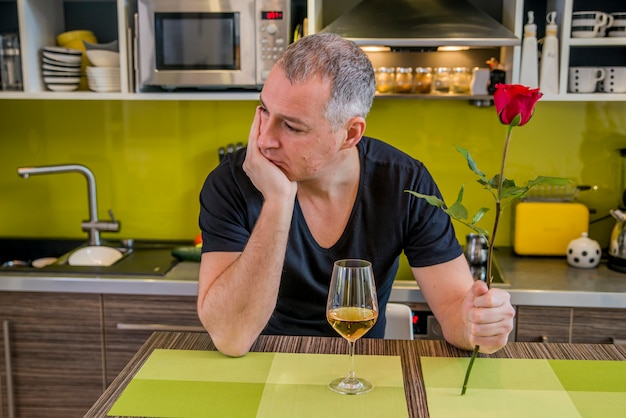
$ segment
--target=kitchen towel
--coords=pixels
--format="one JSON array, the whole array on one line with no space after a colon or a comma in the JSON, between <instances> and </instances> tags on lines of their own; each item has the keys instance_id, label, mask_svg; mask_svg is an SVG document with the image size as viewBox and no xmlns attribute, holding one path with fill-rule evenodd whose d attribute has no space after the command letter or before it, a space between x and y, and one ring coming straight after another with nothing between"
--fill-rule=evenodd
<instances>
[{"instance_id":1,"label":"kitchen towel","mask_svg":"<svg viewBox=\"0 0 626 418\"><path fill-rule=\"evenodd\" d=\"M260 353L252 352L240 358L231 358L214 351L182 350L168 350L158 349L153 352L130 382L108 413L109 416L191 417L344 417L348 416L371 417L389 416L406 418L408 414L404 391L400 356L355 356L355 369L357 376L363 376L375 385L371 392L356 396L347 396L334 393L328 387L328 383L334 378L345 375L349 364L347 355L275 353Z\"/></svg>"}]
</instances>

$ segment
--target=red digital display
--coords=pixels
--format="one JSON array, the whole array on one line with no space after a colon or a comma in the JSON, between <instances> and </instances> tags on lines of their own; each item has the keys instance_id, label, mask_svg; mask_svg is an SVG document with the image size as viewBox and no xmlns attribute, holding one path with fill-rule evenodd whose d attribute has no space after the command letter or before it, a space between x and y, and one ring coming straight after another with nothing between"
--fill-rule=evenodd
<instances>
[{"instance_id":1,"label":"red digital display","mask_svg":"<svg viewBox=\"0 0 626 418\"><path fill-rule=\"evenodd\" d=\"M260 17L264 20L282 20L283 18L283 11L262 11L261 14L263 15Z\"/></svg>"}]
</instances>

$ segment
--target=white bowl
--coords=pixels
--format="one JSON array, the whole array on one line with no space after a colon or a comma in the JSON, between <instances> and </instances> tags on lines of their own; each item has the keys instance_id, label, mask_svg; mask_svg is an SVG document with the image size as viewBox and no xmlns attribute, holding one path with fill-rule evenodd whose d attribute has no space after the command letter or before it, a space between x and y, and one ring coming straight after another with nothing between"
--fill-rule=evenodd
<instances>
[{"instance_id":1,"label":"white bowl","mask_svg":"<svg viewBox=\"0 0 626 418\"><path fill-rule=\"evenodd\" d=\"M94 76L115 76L119 77L120 73L120 67L104 67L86 66L86 74Z\"/></svg>"},{"instance_id":2,"label":"white bowl","mask_svg":"<svg viewBox=\"0 0 626 418\"><path fill-rule=\"evenodd\" d=\"M120 67L120 59L119 52L112 51L99 49L94 49L92 50L88 50L85 52L88 59L90 63L97 67Z\"/></svg>"},{"instance_id":3,"label":"white bowl","mask_svg":"<svg viewBox=\"0 0 626 418\"><path fill-rule=\"evenodd\" d=\"M119 50L119 45L118 40L116 40L106 43L92 43L88 41L84 40L83 39L83 43L85 47L86 51L95 50L103 50L114 51L118 52Z\"/></svg>"},{"instance_id":4,"label":"white bowl","mask_svg":"<svg viewBox=\"0 0 626 418\"><path fill-rule=\"evenodd\" d=\"M72 64L59 61L58 61L44 57L42 60L42 66L50 66L59 69L71 69L69 70L79 69L80 71L81 66L81 62L76 63Z\"/></svg>"},{"instance_id":5,"label":"white bowl","mask_svg":"<svg viewBox=\"0 0 626 418\"><path fill-rule=\"evenodd\" d=\"M43 57L52 60L57 61L61 63L74 64L80 64L82 60L82 55L77 55L61 53L56 53L45 51L43 51Z\"/></svg>"},{"instance_id":6,"label":"white bowl","mask_svg":"<svg viewBox=\"0 0 626 418\"><path fill-rule=\"evenodd\" d=\"M44 79L44 83L49 84L79 84L81 80L79 76L45 76Z\"/></svg>"},{"instance_id":7,"label":"white bowl","mask_svg":"<svg viewBox=\"0 0 626 418\"><path fill-rule=\"evenodd\" d=\"M117 261L122 258L122 253L117 249L105 246L88 246L79 249L71 254L68 260L68 264L75 266L109 266L113 264Z\"/></svg>"},{"instance_id":8,"label":"white bowl","mask_svg":"<svg viewBox=\"0 0 626 418\"><path fill-rule=\"evenodd\" d=\"M46 84L47 88L52 91L63 92L73 91L78 89L79 84Z\"/></svg>"},{"instance_id":9,"label":"white bowl","mask_svg":"<svg viewBox=\"0 0 626 418\"><path fill-rule=\"evenodd\" d=\"M42 48L46 52L69 55L74 56L82 56L82 51L77 49L68 48L56 46L46 46Z\"/></svg>"}]
</instances>

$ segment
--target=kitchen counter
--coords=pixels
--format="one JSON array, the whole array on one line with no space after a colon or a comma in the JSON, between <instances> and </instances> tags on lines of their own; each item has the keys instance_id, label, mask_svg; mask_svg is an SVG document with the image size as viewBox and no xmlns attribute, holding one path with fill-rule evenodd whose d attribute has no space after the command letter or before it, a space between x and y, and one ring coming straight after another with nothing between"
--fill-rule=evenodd
<instances>
[{"instance_id":1,"label":"kitchen counter","mask_svg":"<svg viewBox=\"0 0 626 418\"><path fill-rule=\"evenodd\" d=\"M509 284L493 286L504 288L511 293L512 305L585 307L596 308L626 308L626 274L616 272L608 269L604 261L596 269L580 269L569 267L564 257L516 257L510 248L498 248L496 254L496 260ZM40 273L25 273L14 271L0 271L0 291L47 292L61 292L152 295L191 296L197 295L197 282L199 263L189 262L179 262L165 276L145 276L97 275L87 276L78 274ZM404 303L423 303L424 299L414 280L396 280L392 292L390 301Z\"/></svg>"},{"instance_id":2,"label":"kitchen counter","mask_svg":"<svg viewBox=\"0 0 626 418\"><path fill-rule=\"evenodd\" d=\"M604 259L596 269L582 269L570 267L564 257L535 257L514 255L512 248L504 247L495 249L495 259L500 268L502 274L509 283L504 285L494 284L494 287L500 287L510 292L512 305L605 308L626 308L626 274L609 269ZM396 280L390 300L403 303L423 303L424 300L414 280Z\"/></svg>"}]
</instances>

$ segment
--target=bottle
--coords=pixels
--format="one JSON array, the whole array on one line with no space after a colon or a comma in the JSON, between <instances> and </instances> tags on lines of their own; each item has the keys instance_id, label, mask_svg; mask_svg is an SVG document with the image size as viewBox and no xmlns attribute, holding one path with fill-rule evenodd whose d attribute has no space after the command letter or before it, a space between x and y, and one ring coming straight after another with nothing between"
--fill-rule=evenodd
<instances>
[{"instance_id":1,"label":"bottle","mask_svg":"<svg viewBox=\"0 0 626 418\"><path fill-rule=\"evenodd\" d=\"M543 41L540 66L540 89L543 94L558 94L559 86L558 74L559 62L558 54L559 48L557 34L558 27L555 21L556 17L556 11L552 11L547 14L546 21L546 35Z\"/></svg>"},{"instance_id":2,"label":"bottle","mask_svg":"<svg viewBox=\"0 0 626 418\"><path fill-rule=\"evenodd\" d=\"M537 26L534 22L534 11L528 11L528 21L524 28L524 39L522 45L521 63L520 80L520 84L524 85L530 88L536 88L539 86L538 79L538 47L536 35Z\"/></svg>"}]
</instances>

